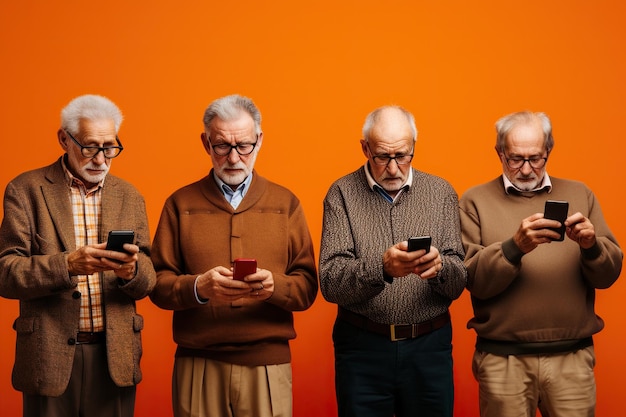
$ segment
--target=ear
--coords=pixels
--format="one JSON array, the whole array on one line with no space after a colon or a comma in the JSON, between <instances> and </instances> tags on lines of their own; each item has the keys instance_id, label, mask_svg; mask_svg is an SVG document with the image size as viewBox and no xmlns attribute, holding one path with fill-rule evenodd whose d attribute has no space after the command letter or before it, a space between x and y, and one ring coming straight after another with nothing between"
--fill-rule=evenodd
<instances>
[{"instance_id":1,"label":"ear","mask_svg":"<svg viewBox=\"0 0 626 417\"><path fill-rule=\"evenodd\" d=\"M211 148L209 144L208 138L205 132L201 133L201 141L206 152L210 155L211 155Z\"/></svg>"},{"instance_id":2,"label":"ear","mask_svg":"<svg viewBox=\"0 0 626 417\"><path fill-rule=\"evenodd\" d=\"M365 155L366 159L369 159L370 155L369 154L369 148L367 145L367 141L363 139L360 140L363 154Z\"/></svg>"},{"instance_id":3,"label":"ear","mask_svg":"<svg viewBox=\"0 0 626 417\"><path fill-rule=\"evenodd\" d=\"M259 133L256 146L255 149L260 150L262 144L263 136L263 132Z\"/></svg>"},{"instance_id":4,"label":"ear","mask_svg":"<svg viewBox=\"0 0 626 417\"><path fill-rule=\"evenodd\" d=\"M61 128L57 131L57 135L60 146L62 147L65 152L67 152L69 144L68 143L69 139L67 135L64 130Z\"/></svg>"}]
</instances>

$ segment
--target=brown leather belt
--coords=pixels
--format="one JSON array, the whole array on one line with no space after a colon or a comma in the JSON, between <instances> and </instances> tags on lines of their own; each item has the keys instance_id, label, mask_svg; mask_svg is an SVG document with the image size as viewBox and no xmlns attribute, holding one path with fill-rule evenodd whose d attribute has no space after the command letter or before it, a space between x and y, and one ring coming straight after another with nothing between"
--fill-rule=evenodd
<instances>
[{"instance_id":1,"label":"brown leather belt","mask_svg":"<svg viewBox=\"0 0 626 417\"><path fill-rule=\"evenodd\" d=\"M379 334L390 338L391 341L396 341L415 338L424 335L441 328L451 321L448 311L430 320L415 324L384 324L375 322L362 315L350 311L340 307L338 311L338 318L364 330Z\"/></svg>"},{"instance_id":2,"label":"brown leather belt","mask_svg":"<svg viewBox=\"0 0 626 417\"><path fill-rule=\"evenodd\" d=\"M77 332L76 343L78 344L96 344L105 342L105 332Z\"/></svg>"}]
</instances>

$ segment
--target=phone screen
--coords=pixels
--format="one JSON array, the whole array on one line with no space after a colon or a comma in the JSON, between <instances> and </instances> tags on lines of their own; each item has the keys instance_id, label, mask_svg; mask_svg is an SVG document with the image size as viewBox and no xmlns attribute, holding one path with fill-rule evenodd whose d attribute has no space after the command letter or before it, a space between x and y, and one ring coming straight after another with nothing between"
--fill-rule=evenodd
<instances>
[{"instance_id":1,"label":"phone screen","mask_svg":"<svg viewBox=\"0 0 626 417\"><path fill-rule=\"evenodd\" d=\"M124 243L133 243L134 239L134 231L130 230L111 230L108 236L106 249L121 252L125 252L123 248Z\"/></svg>"},{"instance_id":2,"label":"phone screen","mask_svg":"<svg viewBox=\"0 0 626 417\"><path fill-rule=\"evenodd\" d=\"M561 223L561 227L553 229L560 234L559 238L555 241L563 241L565 236L565 227L564 223L567 217L569 206L568 202L564 201L548 200L545 204L544 214L544 218L546 218L559 221Z\"/></svg>"},{"instance_id":3,"label":"phone screen","mask_svg":"<svg viewBox=\"0 0 626 417\"><path fill-rule=\"evenodd\" d=\"M239 258L234 260L233 267L233 279L238 280L242 280L248 275L255 273L257 268L257 263L255 259L245 258Z\"/></svg>"},{"instance_id":4,"label":"phone screen","mask_svg":"<svg viewBox=\"0 0 626 417\"><path fill-rule=\"evenodd\" d=\"M408 240L408 251L410 252L422 249L426 250L426 253L428 253L430 249L431 243L431 236L420 236L418 237L410 237Z\"/></svg>"}]
</instances>

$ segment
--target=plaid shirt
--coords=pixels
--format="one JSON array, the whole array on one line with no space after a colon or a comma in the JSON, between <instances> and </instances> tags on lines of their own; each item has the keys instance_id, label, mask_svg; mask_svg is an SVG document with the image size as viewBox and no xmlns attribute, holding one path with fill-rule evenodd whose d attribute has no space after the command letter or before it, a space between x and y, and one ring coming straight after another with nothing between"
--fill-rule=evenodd
<instances>
[{"instance_id":1,"label":"plaid shirt","mask_svg":"<svg viewBox=\"0 0 626 417\"><path fill-rule=\"evenodd\" d=\"M84 183L70 173L64 162L63 166L67 176L71 192L71 199L76 248L98 243L98 233L100 226L101 198L103 182L87 191ZM102 299L101 272L88 275L78 275L78 290L81 294L81 300L79 324L79 332L100 332L104 330Z\"/></svg>"}]
</instances>

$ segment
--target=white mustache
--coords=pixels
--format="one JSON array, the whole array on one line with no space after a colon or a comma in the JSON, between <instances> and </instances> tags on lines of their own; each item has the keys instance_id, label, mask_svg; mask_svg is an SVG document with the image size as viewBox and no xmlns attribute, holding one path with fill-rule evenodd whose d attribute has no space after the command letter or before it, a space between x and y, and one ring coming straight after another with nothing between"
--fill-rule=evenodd
<instances>
[{"instance_id":1,"label":"white mustache","mask_svg":"<svg viewBox=\"0 0 626 417\"><path fill-rule=\"evenodd\" d=\"M93 170L106 170L107 168L106 164L98 165L92 164L94 163L90 163L84 167L86 168L84 169Z\"/></svg>"},{"instance_id":2,"label":"white mustache","mask_svg":"<svg viewBox=\"0 0 626 417\"><path fill-rule=\"evenodd\" d=\"M226 164L224 167L224 168L229 169L245 169L246 167L246 165L241 162L241 161L234 164Z\"/></svg>"}]
</instances>

